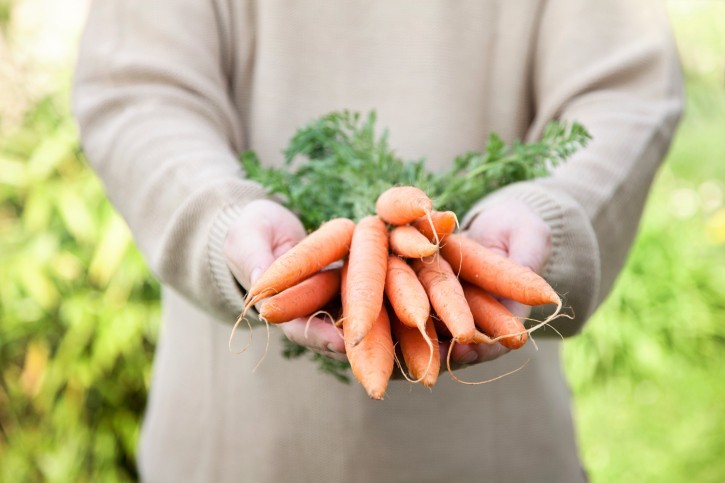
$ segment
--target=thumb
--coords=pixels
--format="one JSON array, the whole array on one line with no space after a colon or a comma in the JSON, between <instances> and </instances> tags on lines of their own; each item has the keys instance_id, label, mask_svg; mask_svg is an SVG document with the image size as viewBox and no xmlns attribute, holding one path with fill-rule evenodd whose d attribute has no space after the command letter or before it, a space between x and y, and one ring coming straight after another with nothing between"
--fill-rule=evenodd
<instances>
[{"instance_id":1,"label":"thumb","mask_svg":"<svg viewBox=\"0 0 725 483\"><path fill-rule=\"evenodd\" d=\"M249 203L242 212L237 220L228 230L224 245L224 253L230 269L235 277L244 288L248 290L252 284L273 262L277 258L287 251L305 236L305 231L300 221L289 211L280 205L269 200L258 200Z\"/></svg>"},{"instance_id":2,"label":"thumb","mask_svg":"<svg viewBox=\"0 0 725 483\"><path fill-rule=\"evenodd\" d=\"M283 255L296 245L296 241L290 240L276 246L275 245L269 254L257 253L257 260L251 260L253 267L251 270L250 281L250 285L253 285L262 274L275 260Z\"/></svg>"},{"instance_id":3,"label":"thumb","mask_svg":"<svg viewBox=\"0 0 725 483\"><path fill-rule=\"evenodd\" d=\"M244 288L248 290L251 286L259 277L272 263L276 257L274 255L270 236L262 230L251 230L243 236L228 236L225 246L225 252L228 264L234 276Z\"/></svg>"},{"instance_id":4,"label":"thumb","mask_svg":"<svg viewBox=\"0 0 725 483\"><path fill-rule=\"evenodd\" d=\"M525 228L523 227L512 231L509 239L508 248L508 256L513 260L520 264L525 266L538 273L542 273L551 252L551 235L549 226L542 222L540 223L533 223Z\"/></svg>"}]
</instances>

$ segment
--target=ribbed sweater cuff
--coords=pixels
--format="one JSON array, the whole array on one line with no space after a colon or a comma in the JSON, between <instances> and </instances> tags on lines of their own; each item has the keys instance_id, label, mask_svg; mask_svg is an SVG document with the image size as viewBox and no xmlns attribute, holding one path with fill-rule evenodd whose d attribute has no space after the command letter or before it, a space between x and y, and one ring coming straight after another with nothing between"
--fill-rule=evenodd
<instances>
[{"instance_id":1,"label":"ribbed sweater cuff","mask_svg":"<svg viewBox=\"0 0 725 483\"><path fill-rule=\"evenodd\" d=\"M242 312L246 293L231 272L224 255L224 245L228 230L231 225L240 215L247 203L239 203L225 206L220 212L214 221L211 228L208 248L210 269L214 283L224 305L223 311L230 314L230 317L236 317ZM255 321L259 316L252 308L246 315ZM231 323L235 320L230 318Z\"/></svg>"},{"instance_id":2,"label":"ribbed sweater cuff","mask_svg":"<svg viewBox=\"0 0 725 483\"><path fill-rule=\"evenodd\" d=\"M543 186L535 182L522 182L505 187L482 200L467 213L462 222L462 227L466 228L477 215L493 204L515 199L524 202L547 223L551 230L552 240L552 251L542 275L563 298L565 307L569 307L574 311L575 320L561 319L553 325L566 336L572 335L579 331L584 323L595 309L600 283L601 271L599 247L592 225L583 208L570 196ZM550 307L534 307L531 316L540 320L550 313Z\"/></svg>"}]
</instances>

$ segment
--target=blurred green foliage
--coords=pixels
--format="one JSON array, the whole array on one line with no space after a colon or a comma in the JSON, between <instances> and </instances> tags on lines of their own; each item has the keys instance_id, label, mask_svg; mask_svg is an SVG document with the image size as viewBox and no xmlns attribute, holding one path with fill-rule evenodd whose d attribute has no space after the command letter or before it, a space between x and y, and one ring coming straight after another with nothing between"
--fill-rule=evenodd
<instances>
[{"instance_id":1,"label":"blurred green foliage","mask_svg":"<svg viewBox=\"0 0 725 483\"><path fill-rule=\"evenodd\" d=\"M725 154L725 2L671 2L672 17L686 74L688 101L685 115L666 162L655 182L636 243L612 294L578 337L566 341L564 353L566 371L575 397L575 412L582 455L593 482L725 482L725 386L721 370L725 363L725 166L722 159Z\"/></svg>"},{"instance_id":2,"label":"blurred green foliage","mask_svg":"<svg viewBox=\"0 0 725 483\"><path fill-rule=\"evenodd\" d=\"M128 230L106 200L101 185L81 160L75 127L69 116L62 91L38 102L28 113L23 124L0 138L0 412L0 481L122 481L136 479L134 448L148 387L150 366L159 312L159 289L133 245Z\"/></svg>"},{"instance_id":3,"label":"blurred green foliage","mask_svg":"<svg viewBox=\"0 0 725 483\"><path fill-rule=\"evenodd\" d=\"M0 481L128 481L136 479L135 446L149 383L149 375L159 316L159 289L134 246L127 229L106 200L101 185L81 159L75 128L69 116L66 83L60 82L55 91L34 102L20 125L0 131ZM564 343L565 368L572 387L583 458L593 482L724 482L725 476L725 390L719 368L725 365L725 162L725 86L722 54L725 50L724 2L670 1L688 81L688 111L667 162L656 181L637 242L612 294L581 335ZM6 25L14 2L0 0L0 25Z\"/></svg>"}]
</instances>

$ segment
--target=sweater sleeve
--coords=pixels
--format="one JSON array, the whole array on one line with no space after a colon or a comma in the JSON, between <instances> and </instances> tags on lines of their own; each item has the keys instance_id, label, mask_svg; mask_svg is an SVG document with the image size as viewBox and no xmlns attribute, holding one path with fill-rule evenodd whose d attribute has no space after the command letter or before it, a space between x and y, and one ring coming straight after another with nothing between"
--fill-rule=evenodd
<instances>
[{"instance_id":1,"label":"sweater sleeve","mask_svg":"<svg viewBox=\"0 0 725 483\"><path fill-rule=\"evenodd\" d=\"M228 72L231 68L224 19L229 18L221 2L158 0L106 0L93 2L80 48L73 93L74 112L80 125L82 145L89 162L103 181L110 199L128 224L140 249L154 274L164 283L219 318L234 320L241 307L242 294L224 260L222 248L228 226L247 202L266 196L262 187L244 179L237 156L245 141L239 114L230 101Z\"/></svg>"},{"instance_id":2,"label":"sweater sleeve","mask_svg":"<svg viewBox=\"0 0 725 483\"><path fill-rule=\"evenodd\" d=\"M553 250L544 275L573 309L576 317L573 325L569 321L556 325L566 336L577 332L611 290L615 279L622 267L637 230L646 197L656 171L666 153L681 113L683 102L681 73L666 14L660 2L645 0L549 0L544 7L534 52L533 85L535 116L528 134L529 140L540 137L547 122L554 119L581 122L594 138L548 178L510 185L479 203L466 218L467 222L490 203L513 197L527 202L551 226Z\"/></svg>"}]
</instances>

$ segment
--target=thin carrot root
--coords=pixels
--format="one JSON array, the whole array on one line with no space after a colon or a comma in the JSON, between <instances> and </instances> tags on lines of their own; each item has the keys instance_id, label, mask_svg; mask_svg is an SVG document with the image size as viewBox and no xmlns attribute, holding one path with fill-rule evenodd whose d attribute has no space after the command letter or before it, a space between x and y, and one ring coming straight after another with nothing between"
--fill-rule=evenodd
<instances>
[{"instance_id":1,"label":"thin carrot root","mask_svg":"<svg viewBox=\"0 0 725 483\"><path fill-rule=\"evenodd\" d=\"M262 363L266 357L269 351L270 341L271 336L270 334L270 330L269 323L265 322L266 334L266 340L265 349L262 356L252 370L252 373L256 372L256 371Z\"/></svg>"},{"instance_id":2,"label":"thin carrot root","mask_svg":"<svg viewBox=\"0 0 725 483\"><path fill-rule=\"evenodd\" d=\"M314 313L308 316L305 327L304 333L304 337L307 338L308 336L308 330L312 319L316 317L321 314L325 315L330 318L332 325L337 331L342 338L342 332L338 330L336 325L335 318L327 311L323 310L319 310Z\"/></svg>"},{"instance_id":3,"label":"thin carrot root","mask_svg":"<svg viewBox=\"0 0 725 483\"><path fill-rule=\"evenodd\" d=\"M418 380L425 386L431 388L437 381L439 370L439 351L438 340L436 339L434 343L431 333L435 334L435 330L431 319L425 327L419 327L419 331L425 342L428 345L430 353L428 362L426 367ZM434 363L436 364L434 368Z\"/></svg>"},{"instance_id":4,"label":"thin carrot root","mask_svg":"<svg viewBox=\"0 0 725 483\"><path fill-rule=\"evenodd\" d=\"M470 342L471 343L476 344L495 345L498 341L490 337L484 333L480 331L476 330Z\"/></svg>"},{"instance_id":5,"label":"thin carrot root","mask_svg":"<svg viewBox=\"0 0 725 483\"><path fill-rule=\"evenodd\" d=\"M523 320L531 320L536 322L535 325L522 331L493 338L491 340L495 342L511 337L527 334L529 335L543 327L547 326L556 332L563 340L564 338L562 334L554 327L549 323L558 318L574 319L574 316L569 314L561 313L562 307L562 302L560 301L554 313L553 313L544 320L540 321L527 318Z\"/></svg>"},{"instance_id":6,"label":"thin carrot root","mask_svg":"<svg viewBox=\"0 0 725 483\"><path fill-rule=\"evenodd\" d=\"M399 370L404 379L413 384L418 382L420 382L411 378L413 377L408 376L404 369L403 365L400 361L400 359L397 354L397 352L395 352L393 358L394 356L394 360L395 364ZM398 344L399 343L394 343L394 349Z\"/></svg>"},{"instance_id":7,"label":"thin carrot root","mask_svg":"<svg viewBox=\"0 0 725 483\"><path fill-rule=\"evenodd\" d=\"M469 385L480 385L490 383L502 379L511 375L523 369L530 361L530 359L528 359L519 367L513 370L495 377L486 380L473 382L465 381L458 378L454 373L451 367L450 363L450 359L453 347L456 342L454 338L451 342L447 356L447 370L452 379L457 382L462 384Z\"/></svg>"},{"instance_id":8,"label":"thin carrot root","mask_svg":"<svg viewBox=\"0 0 725 483\"><path fill-rule=\"evenodd\" d=\"M240 354L246 351L249 347L251 345L253 332L251 323L245 316L242 312L238 317L234 325L229 337L228 342L228 349L230 353L235 354ZM242 349L238 351L234 351L232 348L232 342L235 334L239 326L242 321L244 321L247 323L249 330L249 337L246 345Z\"/></svg>"}]
</instances>

